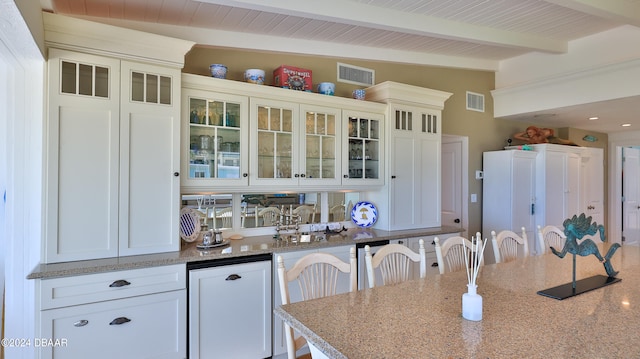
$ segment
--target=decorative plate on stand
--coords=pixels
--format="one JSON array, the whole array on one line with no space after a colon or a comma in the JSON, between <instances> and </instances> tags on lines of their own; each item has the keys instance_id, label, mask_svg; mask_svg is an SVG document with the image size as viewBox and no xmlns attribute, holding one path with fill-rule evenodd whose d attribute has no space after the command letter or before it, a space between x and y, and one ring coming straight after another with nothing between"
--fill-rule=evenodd
<instances>
[{"instance_id":1,"label":"decorative plate on stand","mask_svg":"<svg viewBox=\"0 0 640 359\"><path fill-rule=\"evenodd\" d=\"M188 207L184 207L181 211L180 220L180 235L182 239L186 242L191 242L195 241L198 237L200 233L201 229L200 222L200 216L197 210Z\"/></svg>"},{"instance_id":2,"label":"decorative plate on stand","mask_svg":"<svg viewBox=\"0 0 640 359\"><path fill-rule=\"evenodd\" d=\"M364 201L360 201L354 205L351 211L351 218L354 223L358 226L363 228L370 227L376 222L377 218L377 209L374 204Z\"/></svg>"}]
</instances>

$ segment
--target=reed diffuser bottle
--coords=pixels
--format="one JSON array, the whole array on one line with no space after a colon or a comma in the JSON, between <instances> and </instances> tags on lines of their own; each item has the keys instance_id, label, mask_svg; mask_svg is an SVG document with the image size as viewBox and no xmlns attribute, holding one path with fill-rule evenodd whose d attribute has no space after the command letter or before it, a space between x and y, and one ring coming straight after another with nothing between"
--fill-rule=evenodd
<instances>
[{"instance_id":1,"label":"reed diffuser bottle","mask_svg":"<svg viewBox=\"0 0 640 359\"><path fill-rule=\"evenodd\" d=\"M465 261L467 272L468 283L467 285L468 291L462 295L462 315L465 320L478 321L482 320L482 315L483 307L482 296L477 294L477 286L476 282L479 270L482 263L484 250L487 241L485 240L483 245L480 233L478 231L475 238L472 235L471 244L471 252L469 260L465 255ZM463 240L463 246L465 245Z\"/></svg>"},{"instance_id":2,"label":"reed diffuser bottle","mask_svg":"<svg viewBox=\"0 0 640 359\"><path fill-rule=\"evenodd\" d=\"M478 321L482 320L482 296L477 294L477 285L467 284L468 292L462 295L462 314L463 318L473 321Z\"/></svg>"}]
</instances>

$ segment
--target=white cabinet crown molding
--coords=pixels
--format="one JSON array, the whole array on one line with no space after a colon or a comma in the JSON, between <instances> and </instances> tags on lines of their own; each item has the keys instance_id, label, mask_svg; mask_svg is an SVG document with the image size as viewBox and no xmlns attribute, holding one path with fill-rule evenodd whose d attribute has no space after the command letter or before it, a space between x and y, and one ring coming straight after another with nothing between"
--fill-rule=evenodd
<instances>
[{"instance_id":1,"label":"white cabinet crown molding","mask_svg":"<svg viewBox=\"0 0 640 359\"><path fill-rule=\"evenodd\" d=\"M118 58L143 61L173 67L182 68L184 64L184 55L192 48L195 42L163 36L70 17L43 12L43 18L45 34L45 42L47 46L100 55L117 55Z\"/></svg>"},{"instance_id":2,"label":"white cabinet crown molding","mask_svg":"<svg viewBox=\"0 0 640 359\"><path fill-rule=\"evenodd\" d=\"M379 84L367 88L366 97L367 100L386 103L393 102L400 104L407 104L418 105L423 107L427 106L439 110L443 110L445 101L453 95L452 93L406 84L389 81L386 81Z\"/></svg>"}]
</instances>

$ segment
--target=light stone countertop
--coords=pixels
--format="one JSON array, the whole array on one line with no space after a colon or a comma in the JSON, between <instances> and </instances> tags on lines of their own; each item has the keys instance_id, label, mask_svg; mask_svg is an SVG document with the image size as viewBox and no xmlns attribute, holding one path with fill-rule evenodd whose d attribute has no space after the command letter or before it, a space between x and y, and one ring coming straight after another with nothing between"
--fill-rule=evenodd
<instances>
[{"instance_id":1,"label":"light stone countertop","mask_svg":"<svg viewBox=\"0 0 640 359\"><path fill-rule=\"evenodd\" d=\"M135 269L183 263L233 258L309 249L372 242L382 240L402 239L425 236L434 236L461 232L459 228L443 226L444 227L391 231L386 231L373 229L351 228L337 235L328 236L328 240L305 243L288 243L284 241L276 241L273 237L268 235L249 237L238 240L230 240L230 245L204 251L196 248L196 242L189 243L183 242L181 250L176 252L132 256L48 264L38 264L26 279L40 279L80 275L122 270Z\"/></svg>"},{"instance_id":2,"label":"light stone countertop","mask_svg":"<svg viewBox=\"0 0 640 359\"><path fill-rule=\"evenodd\" d=\"M467 277L464 271L431 276L423 279L276 307L275 312L330 358L640 358L640 252L640 247L621 247L611 260L621 281L605 287L562 300L541 296L537 291L572 282L572 257L569 253L563 260L552 254L529 257L512 262L484 266L477 281L479 294L483 297L483 319L478 322L464 320L461 315L461 295L466 292ZM577 256L577 279L606 274L602 264L593 256L585 257Z\"/></svg>"}]
</instances>

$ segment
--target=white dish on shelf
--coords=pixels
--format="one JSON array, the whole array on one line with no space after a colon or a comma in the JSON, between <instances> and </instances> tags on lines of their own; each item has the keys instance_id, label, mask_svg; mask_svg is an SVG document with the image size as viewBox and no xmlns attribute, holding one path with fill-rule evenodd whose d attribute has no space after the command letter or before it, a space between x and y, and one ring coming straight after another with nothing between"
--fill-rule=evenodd
<instances>
[{"instance_id":1,"label":"white dish on shelf","mask_svg":"<svg viewBox=\"0 0 640 359\"><path fill-rule=\"evenodd\" d=\"M351 218L354 224L360 227L366 228L371 226L376 223L377 219L377 209L374 204L364 201L360 201L355 204L351 211Z\"/></svg>"}]
</instances>

